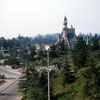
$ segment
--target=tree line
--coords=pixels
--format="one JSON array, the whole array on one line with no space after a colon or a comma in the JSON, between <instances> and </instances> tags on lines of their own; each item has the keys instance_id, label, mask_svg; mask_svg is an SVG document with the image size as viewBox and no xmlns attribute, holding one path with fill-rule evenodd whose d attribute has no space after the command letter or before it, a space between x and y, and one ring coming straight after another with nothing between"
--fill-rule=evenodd
<instances>
[{"instance_id":1,"label":"tree line","mask_svg":"<svg viewBox=\"0 0 100 100\"><path fill-rule=\"evenodd\" d=\"M53 44L50 49L50 65L57 65L59 69L58 71L51 71L50 74L50 86L51 96L51 100L99 100L100 98L100 40L96 34L92 37L91 41L87 46L86 42L83 37L77 37L78 41L74 48L70 53L64 42L64 40L58 43L57 45ZM35 68L37 66L47 66L47 62L46 51L41 51L41 49L39 55L38 53L38 58L35 57L35 53L34 52L32 57L32 55L26 57L29 57L23 68L23 77L25 80L20 81L19 86L20 90L23 94L23 99L21 100L47 100L47 72L44 71L43 73L38 72ZM32 58L33 56L33 59L29 59L30 57Z\"/></svg>"}]
</instances>

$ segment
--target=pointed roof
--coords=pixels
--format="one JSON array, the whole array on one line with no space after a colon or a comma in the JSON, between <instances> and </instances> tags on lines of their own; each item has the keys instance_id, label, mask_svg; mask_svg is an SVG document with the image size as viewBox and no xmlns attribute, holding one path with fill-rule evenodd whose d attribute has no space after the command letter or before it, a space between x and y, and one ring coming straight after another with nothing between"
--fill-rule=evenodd
<instances>
[{"instance_id":1,"label":"pointed roof","mask_svg":"<svg viewBox=\"0 0 100 100\"><path fill-rule=\"evenodd\" d=\"M65 15L64 19L64 23L62 24L67 25L67 17Z\"/></svg>"},{"instance_id":2,"label":"pointed roof","mask_svg":"<svg viewBox=\"0 0 100 100\"><path fill-rule=\"evenodd\" d=\"M64 20L65 21L67 21L67 17L65 15Z\"/></svg>"}]
</instances>

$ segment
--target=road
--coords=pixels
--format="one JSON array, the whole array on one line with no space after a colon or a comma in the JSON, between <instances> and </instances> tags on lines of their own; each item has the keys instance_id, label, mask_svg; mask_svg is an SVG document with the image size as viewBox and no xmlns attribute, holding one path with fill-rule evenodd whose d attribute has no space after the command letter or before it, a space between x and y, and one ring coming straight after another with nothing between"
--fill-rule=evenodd
<instances>
[{"instance_id":1,"label":"road","mask_svg":"<svg viewBox=\"0 0 100 100\"><path fill-rule=\"evenodd\" d=\"M7 77L6 82L6 83L0 86L0 100L21 100L21 96L19 92L18 91L18 79L20 76L20 74L18 70L11 69L10 67L6 67L0 66L0 73L5 75Z\"/></svg>"}]
</instances>

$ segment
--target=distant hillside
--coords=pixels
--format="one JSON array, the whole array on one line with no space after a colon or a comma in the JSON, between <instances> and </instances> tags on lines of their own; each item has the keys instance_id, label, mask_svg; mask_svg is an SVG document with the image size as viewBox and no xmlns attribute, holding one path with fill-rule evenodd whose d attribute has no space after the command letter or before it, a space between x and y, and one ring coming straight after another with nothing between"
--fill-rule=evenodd
<instances>
[{"instance_id":1,"label":"distant hillside","mask_svg":"<svg viewBox=\"0 0 100 100\"><path fill-rule=\"evenodd\" d=\"M50 34L42 35L40 34L34 37L25 37L20 35L16 38L8 39L3 38L5 37L0 37L0 48L3 47L4 48L13 47L15 45L17 47L19 47L23 45L34 44L42 44L42 43L46 44L50 44L55 43L58 37L58 33L53 33L55 34Z\"/></svg>"},{"instance_id":2,"label":"distant hillside","mask_svg":"<svg viewBox=\"0 0 100 100\"><path fill-rule=\"evenodd\" d=\"M51 44L56 42L58 37L58 33L53 33L55 34L50 34L42 35L40 34L34 37L33 42L37 44L45 43L49 44L47 43Z\"/></svg>"}]
</instances>

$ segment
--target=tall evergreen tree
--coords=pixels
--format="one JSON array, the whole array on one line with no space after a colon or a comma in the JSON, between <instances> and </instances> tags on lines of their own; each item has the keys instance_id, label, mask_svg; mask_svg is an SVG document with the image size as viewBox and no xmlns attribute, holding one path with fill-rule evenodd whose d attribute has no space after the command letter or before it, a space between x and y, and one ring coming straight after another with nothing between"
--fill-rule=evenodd
<instances>
[{"instance_id":1,"label":"tall evergreen tree","mask_svg":"<svg viewBox=\"0 0 100 100\"><path fill-rule=\"evenodd\" d=\"M64 79L64 84L73 82L75 78L73 76L71 70L70 65L69 65L66 57L64 57L64 59L62 61L61 71L61 75L63 75Z\"/></svg>"},{"instance_id":2,"label":"tall evergreen tree","mask_svg":"<svg viewBox=\"0 0 100 100\"><path fill-rule=\"evenodd\" d=\"M34 61L35 59L36 53L36 49L34 45L30 50L30 54L28 56L29 61Z\"/></svg>"},{"instance_id":3,"label":"tall evergreen tree","mask_svg":"<svg viewBox=\"0 0 100 100\"><path fill-rule=\"evenodd\" d=\"M34 66L35 66L35 64L29 63L27 64L29 65L24 69L23 78L22 76L23 80L20 81L19 86L20 90L24 93L25 97L25 100L47 100L47 74L43 73L41 73L37 72L37 71ZM27 69L28 66L28 70ZM23 90L24 88L24 92Z\"/></svg>"},{"instance_id":4,"label":"tall evergreen tree","mask_svg":"<svg viewBox=\"0 0 100 100\"><path fill-rule=\"evenodd\" d=\"M85 78L86 79L84 83L84 90L83 91L85 95L88 99L89 100L100 100L100 62L96 60L94 56L92 55L88 58L87 63L87 67L84 73L83 74L83 75ZM99 54L95 55L98 56L98 55Z\"/></svg>"},{"instance_id":5,"label":"tall evergreen tree","mask_svg":"<svg viewBox=\"0 0 100 100\"><path fill-rule=\"evenodd\" d=\"M57 58L58 57L57 52L57 47L54 43L51 47L50 45L50 57L53 58Z\"/></svg>"},{"instance_id":6,"label":"tall evergreen tree","mask_svg":"<svg viewBox=\"0 0 100 100\"><path fill-rule=\"evenodd\" d=\"M92 50L99 50L100 48L99 37L98 39L97 34L95 34L95 35L92 39L92 41L91 46Z\"/></svg>"},{"instance_id":7,"label":"tall evergreen tree","mask_svg":"<svg viewBox=\"0 0 100 100\"><path fill-rule=\"evenodd\" d=\"M47 55L45 50L39 49L37 53L37 59L40 59L38 60L45 58L46 58Z\"/></svg>"},{"instance_id":8,"label":"tall evergreen tree","mask_svg":"<svg viewBox=\"0 0 100 100\"><path fill-rule=\"evenodd\" d=\"M56 52L57 50L57 55L60 56L67 54L67 46L64 40L60 41L57 45L57 49Z\"/></svg>"},{"instance_id":9,"label":"tall evergreen tree","mask_svg":"<svg viewBox=\"0 0 100 100\"><path fill-rule=\"evenodd\" d=\"M73 51L73 61L76 66L76 69L83 67L85 67L85 65L88 55L88 51L85 40L81 37L79 38L78 39L77 45L76 43L74 50Z\"/></svg>"}]
</instances>

